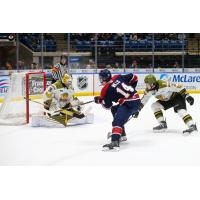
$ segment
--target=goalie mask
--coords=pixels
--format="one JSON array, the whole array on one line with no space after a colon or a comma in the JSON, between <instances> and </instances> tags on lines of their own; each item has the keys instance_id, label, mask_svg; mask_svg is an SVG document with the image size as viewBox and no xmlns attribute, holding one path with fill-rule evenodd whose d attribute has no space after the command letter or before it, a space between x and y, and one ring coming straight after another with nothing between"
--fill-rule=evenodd
<instances>
[{"instance_id":1,"label":"goalie mask","mask_svg":"<svg viewBox=\"0 0 200 200\"><path fill-rule=\"evenodd\" d=\"M151 90L155 88L156 84L157 80L156 82L156 77L154 75L150 74L146 76L144 80L145 84L146 84L146 88L149 90Z\"/></svg>"},{"instance_id":2,"label":"goalie mask","mask_svg":"<svg viewBox=\"0 0 200 200\"><path fill-rule=\"evenodd\" d=\"M70 75L66 74L65 73L62 79L62 83L67 87L73 86L72 85L72 77Z\"/></svg>"}]
</instances>

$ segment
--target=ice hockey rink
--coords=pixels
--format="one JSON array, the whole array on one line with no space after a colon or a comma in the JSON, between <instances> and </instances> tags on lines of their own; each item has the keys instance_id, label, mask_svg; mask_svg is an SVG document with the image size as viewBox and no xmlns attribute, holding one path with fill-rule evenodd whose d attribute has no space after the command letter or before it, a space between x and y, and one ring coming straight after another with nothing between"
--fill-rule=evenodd
<instances>
[{"instance_id":1,"label":"ice hockey rink","mask_svg":"<svg viewBox=\"0 0 200 200\"><path fill-rule=\"evenodd\" d=\"M173 109L166 111L165 114L168 125L168 130L164 133L153 133L152 129L157 123L151 110L150 105L156 99L152 98L144 108L137 119L131 119L126 126L128 141L122 144L119 152L103 152L101 147L105 144L107 134L111 129L112 117L110 111L106 110L100 105L92 103L85 107L92 106L92 111L94 114L94 124L72 126L65 128L34 128L29 125L17 126L1 126L0 137L0 165L103 165L189 165L200 165L200 134L196 133L189 136L183 136L181 131L186 128L184 124L177 114L174 114ZM199 128L199 117L200 109L199 105L200 99L200 95L193 95L196 103L192 106L188 106L188 111L193 117ZM81 100L86 101L94 99L92 97L80 97Z\"/></svg>"}]
</instances>

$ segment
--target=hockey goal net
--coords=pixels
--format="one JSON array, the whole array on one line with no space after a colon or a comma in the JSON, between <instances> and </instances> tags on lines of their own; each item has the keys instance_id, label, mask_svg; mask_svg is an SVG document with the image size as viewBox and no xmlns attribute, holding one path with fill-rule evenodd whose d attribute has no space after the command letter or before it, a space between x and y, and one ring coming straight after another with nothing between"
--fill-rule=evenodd
<instances>
[{"instance_id":1,"label":"hockey goal net","mask_svg":"<svg viewBox=\"0 0 200 200\"><path fill-rule=\"evenodd\" d=\"M8 92L0 108L0 125L22 125L28 123L29 123L29 119L32 114L39 114L44 112L42 107L42 98L44 90L46 89L46 76L45 72L32 72L26 73L22 72L24 73L12 73L10 79L10 86L8 90ZM41 104L37 103L35 103L40 101ZM30 100L37 101L33 102Z\"/></svg>"}]
</instances>

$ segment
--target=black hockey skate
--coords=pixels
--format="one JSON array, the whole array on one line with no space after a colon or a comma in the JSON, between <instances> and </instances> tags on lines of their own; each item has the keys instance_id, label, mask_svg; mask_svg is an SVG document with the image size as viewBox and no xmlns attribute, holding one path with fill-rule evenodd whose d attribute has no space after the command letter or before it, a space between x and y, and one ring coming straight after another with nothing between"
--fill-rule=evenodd
<instances>
[{"instance_id":1,"label":"black hockey skate","mask_svg":"<svg viewBox=\"0 0 200 200\"><path fill-rule=\"evenodd\" d=\"M119 141L111 141L111 143L103 145L103 149L101 150L105 151L114 150L115 151L119 151L120 149Z\"/></svg>"},{"instance_id":2,"label":"black hockey skate","mask_svg":"<svg viewBox=\"0 0 200 200\"><path fill-rule=\"evenodd\" d=\"M191 134L191 133L196 131L197 132L198 131L197 128L196 124L191 125L188 129L187 129L183 131L183 134L186 135Z\"/></svg>"},{"instance_id":3,"label":"black hockey skate","mask_svg":"<svg viewBox=\"0 0 200 200\"><path fill-rule=\"evenodd\" d=\"M161 121L159 125L153 128L153 131L156 132L163 132L167 129L167 125L166 121Z\"/></svg>"},{"instance_id":4,"label":"black hockey skate","mask_svg":"<svg viewBox=\"0 0 200 200\"><path fill-rule=\"evenodd\" d=\"M120 142L128 141L127 140L126 133L123 131L122 135L121 133ZM108 132L107 137L108 140L111 138L112 134L111 132Z\"/></svg>"},{"instance_id":5,"label":"black hockey skate","mask_svg":"<svg viewBox=\"0 0 200 200\"><path fill-rule=\"evenodd\" d=\"M128 140L127 139L125 131L122 132L124 133L122 133L120 138L120 142L124 142Z\"/></svg>"}]
</instances>

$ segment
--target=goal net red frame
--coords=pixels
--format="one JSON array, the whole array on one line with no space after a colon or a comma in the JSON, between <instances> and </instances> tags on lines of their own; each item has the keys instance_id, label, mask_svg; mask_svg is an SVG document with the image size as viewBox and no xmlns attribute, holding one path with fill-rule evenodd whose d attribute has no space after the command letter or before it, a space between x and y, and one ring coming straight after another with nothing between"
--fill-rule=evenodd
<instances>
[{"instance_id":1,"label":"goal net red frame","mask_svg":"<svg viewBox=\"0 0 200 200\"><path fill-rule=\"evenodd\" d=\"M30 100L29 96L30 98L29 89L29 84L30 76L33 75L42 75L43 79L43 93L46 89L46 73L44 72L30 72L26 73L26 81L25 79L26 85L26 93L25 91L26 97L26 123L28 124L30 120L30 113L29 104Z\"/></svg>"},{"instance_id":2,"label":"goal net red frame","mask_svg":"<svg viewBox=\"0 0 200 200\"><path fill-rule=\"evenodd\" d=\"M37 98L38 100L42 99L43 94L46 89L47 82L46 79L46 73L42 71L40 72L24 72L12 73L10 76L10 81L8 91L4 99L4 101L0 107L0 125L20 125L29 123L30 119L30 115L35 114L44 114L42 103L41 102L35 103L30 101Z\"/></svg>"}]
</instances>

